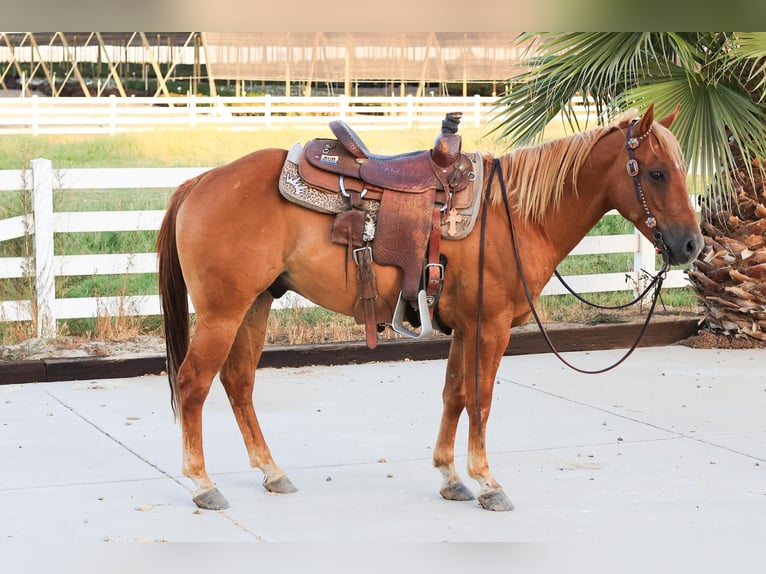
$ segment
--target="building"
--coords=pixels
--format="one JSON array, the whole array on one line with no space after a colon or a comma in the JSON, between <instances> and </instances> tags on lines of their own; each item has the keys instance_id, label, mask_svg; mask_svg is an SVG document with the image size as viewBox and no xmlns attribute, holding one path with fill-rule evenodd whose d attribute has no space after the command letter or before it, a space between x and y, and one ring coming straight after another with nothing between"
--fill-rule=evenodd
<instances>
[{"instance_id":1,"label":"building","mask_svg":"<svg viewBox=\"0 0 766 574\"><path fill-rule=\"evenodd\" d=\"M0 93L19 96L34 93L56 96L163 95L178 93L232 94L263 93L299 95L344 94L349 96L373 94L413 95L495 95L505 82L519 71L517 66L528 46L517 41L518 33L404 32L400 33L306 32L233 33L203 32L0 32Z\"/></svg>"}]
</instances>

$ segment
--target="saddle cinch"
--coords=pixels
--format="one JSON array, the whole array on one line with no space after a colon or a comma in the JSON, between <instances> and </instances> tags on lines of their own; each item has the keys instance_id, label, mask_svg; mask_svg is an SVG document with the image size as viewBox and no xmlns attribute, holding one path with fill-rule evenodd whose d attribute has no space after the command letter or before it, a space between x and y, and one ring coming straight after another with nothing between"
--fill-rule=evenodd
<instances>
[{"instance_id":1,"label":"saddle cinch","mask_svg":"<svg viewBox=\"0 0 766 574\"><path fill-rule=\"evenodd\" d=\"M297 143L289 153L280 180L280 190L287 199L318 211L336 214L332 229L332 242L347 246L348 258L355 263L358 292L364 308L367 344L370 349L377 347L378 332L385 326L377 323L374 304L377 294L373 264L398 266L403 272L402 287L391 324L395 332L421 339L431 334L433 310L441 291L445 268L440 258L440 238L460 239L470 231L475 221L481 183L482 162L480 154L464 154L457 130L462 113L448 113L432 149L387 156L371 153L356 133L340 119L330 122L329 127L337 139L312 139L303 148ZM410 324L421 329L418 333L404 326L405 315Z\"/></svg>"}]
</instances>

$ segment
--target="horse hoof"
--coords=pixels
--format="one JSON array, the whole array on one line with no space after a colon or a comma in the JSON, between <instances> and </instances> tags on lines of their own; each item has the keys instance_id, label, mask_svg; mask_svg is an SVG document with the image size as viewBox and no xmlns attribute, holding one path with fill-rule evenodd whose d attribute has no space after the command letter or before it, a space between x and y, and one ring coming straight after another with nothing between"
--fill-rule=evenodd
<instances>
[{"instance_id":1,"label":"horse hoof","mask_svg":"<svg viewBox=\"0 0 766 574\"><path fill-rule=\"evenodd\" d=\"M440 493L442 497L448 500L459 501L470 501L476 498L469 488L465 486L462 482L457 482L441 489Z\"/></svg>"},{"instance_id":2,"label":"horse hoof","mask_svg":"<svg viewBox=\"0 0 766 574\"><path fill-rule=\"evenodd\" d=\"M271 481L265 480L263 484L268 491L273 493L286 494L297 492L298 490L286 475L283 475L278 478Z\"/></svg>"},{"instance_id":3,"label":"horse hoof","mask_svg":"<svg viewBox=\"0 0 766 574\"><path fill-rule=\"evenodd\" d=\"M511 511L514 507L507 495L502 490L498 490L483 494L478 497L478 501L485 510L496 511Z\"/></svg>"},{"instance_id":4,"label":"horse hoof","mask_svg":"<svg viewBox=\"0 0 766 574\"><path fill-rule=\"evenodd\" d=\"M193 497L193 501L199 508L213 510L222 510L228 508L229 506L228 502L216 487L202 492Z\"/></svg>"}]
</instances>

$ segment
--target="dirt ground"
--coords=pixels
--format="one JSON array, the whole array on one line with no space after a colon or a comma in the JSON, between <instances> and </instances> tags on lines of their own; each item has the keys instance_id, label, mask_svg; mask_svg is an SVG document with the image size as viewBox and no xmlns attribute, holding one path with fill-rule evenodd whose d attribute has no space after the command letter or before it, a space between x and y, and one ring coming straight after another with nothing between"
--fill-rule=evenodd
<instances>
[{"instance_id":1,"label":"dirt ground","mask_svg":"<svg viewBox=\"0 0 766 574\"><path fill-rule=\"evenodd\" d=\"M731 349L749 349L766 347L766 342L761 341L748 336L734 337L722 334L718 334L705 330L701 330L698 334L678 342L680 344L691 348L708 349L714 348Z\"/></svg>"},{"instance_id":2,"label":"dirt ground","mask_svg":"<svg viewBox=\"0 0 766 574\"><path fill-rule=\"evenodd\" d=\"M126 358L166 353L164 339L156 336L136 336L124 340L104 341L95 341L80 337L62 337L50 340L36 339L31 339L12 345L0 346L0 362L54 358L102 357Z\"/></svg>"},{"instance_id":3,"label":"dirt ground","mask_svg":"<svg viewBox=\"0 0 766 574\"><path fill-rule=\"evenodd\" d=\"M54 358L99 357L126 358L150 355L161 355L165 353L164 338L157 336L141 335L119 340L94 341L80 337L62 337L50 340L32 339L13 345L0 346L0 362ZM744 349L766 347L766 343L746 336L734 337L714 333L703 329L697 334L677 343L692 348L709 349L713 348L732 349ZM627 318L623 316L619 322L627 321L642 321L641 316ZM659 321L672 319L672 317L663 317L661 313L655 319ZM521 328L531 328L529 324ZM551 325L552 330L556 325Z\"/></svg>"}]
</instances>

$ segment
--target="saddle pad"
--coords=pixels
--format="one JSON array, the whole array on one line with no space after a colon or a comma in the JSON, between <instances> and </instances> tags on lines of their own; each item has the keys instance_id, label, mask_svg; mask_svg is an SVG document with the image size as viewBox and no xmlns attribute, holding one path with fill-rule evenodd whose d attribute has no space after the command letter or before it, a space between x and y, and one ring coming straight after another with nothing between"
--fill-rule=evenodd
<instances>
[{"instance_id":1,"label":"saddle pad","mask_svg":"<svg viewBox=\"0 0 766 574\"><path fill-rule=\"evenodd\" d=\"M283 197L291 202L321 213L336 214L346 209L346 204L342 196L338 193L323 190L309 185L300 175L298 169L298 163L302 154L302 147L301 143L295 143L289 151L279 179L279 190Z\"/></svg>"},{"instance_id":2,"label":"saddle pad","mask_svg":"<svg viewBox=\"0 0 766 574\"><path fill-rule=\"evenodd\" d=\"M452 240L459 240L464 238L473 230L481 205L483 190L484 164L482 154L478 151L473 154L467 154L473 165L474 180L466 189L455 195L453 202L453 209L442 216L441 235L443 239Z\"/></svg>"}]
</instances>

